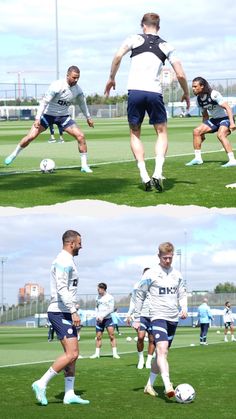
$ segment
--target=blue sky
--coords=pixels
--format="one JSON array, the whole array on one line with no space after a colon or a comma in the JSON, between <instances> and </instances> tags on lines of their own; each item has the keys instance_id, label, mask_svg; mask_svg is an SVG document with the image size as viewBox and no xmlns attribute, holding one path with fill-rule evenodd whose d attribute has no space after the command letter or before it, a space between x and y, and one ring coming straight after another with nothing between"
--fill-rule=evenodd
<instances>
[{"instance_id":1,"label":"blue sky","mask_svg":"<svg viewBox=\"0 0 236 419\"><path fill-rule=\"evenodd\" d=\"M19 209L1 208L0 236L1 234L0 256L9 257L4 266L4 291L5 301L11 304L16 302L18 289L28 282L36 282L45 288L45 292L49 295L49 272L52 261L61 248L61 236L66 229L72 228L78 230L82 235L82 249L78 258L80 281L79 293L96 293L97 282L107 282L112 293L129 293L133 285L139 278L144 267L153 265L159 261L156 256L159 243L165 241L172 241L176 249L181 249L182 254L181 263L182 272L187 281L189 290L212 290L220 282L235 282L236 262L236 210L210 210L202 208L164 206L145 208L132 208L94 201L75 201L50 207ZM174 266L179 269L180 259L177 255L174 260Z\"/></svg>"},{"instance_id":2,"label":"blue sky","mask_svg":"<svg viewBox=\"0 0 236 419\"><path fill-rule=\"evenodd\" d=\"M161 17L161 25L160 36L174 45L182 61L189 80L199 75L207 78L216 79L235 78L236 38L235 29L236 4L230 0L225 0L223 4L220 0L197 0L181 0L177 1L169 0L145 0L116 0L88 0L84 2L69 2L65 0L58 0L59 68L63 78L67 68L73 64L78 65L81 69L81 75L80 84L86 94L98 93L102 94L108 77L112 57L122 42L128 35L140 32L140 20L144 13L151 11L159 13ZM17 73L6 73L10 71L21 72L21 78L27 83L48 83L56 78L55 0L40 0L0 0L1 20L0 24L1 48L0 83L7 82L17 82ZM128 55L124 58L117 77L117 88L116 93L125 93L127 77L129 66L129 59Z\"/></svg>"}]
</instances>

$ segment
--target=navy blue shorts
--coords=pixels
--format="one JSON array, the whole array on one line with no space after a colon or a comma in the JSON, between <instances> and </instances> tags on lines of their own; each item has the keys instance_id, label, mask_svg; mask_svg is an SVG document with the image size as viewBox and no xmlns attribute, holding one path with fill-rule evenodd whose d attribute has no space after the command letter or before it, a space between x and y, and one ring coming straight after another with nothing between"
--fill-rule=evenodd
<instances>
[{"instance_id":1,"label":"navy blue shorts","mask_svg":"<svg viewBox=\"0 0 236 419\"><path fill-rule=\"evenodd\" d=\"M162 94L157 93L135 90L129 90L128 95L128 105L127 107L128 121L130 125L141 125L145 116L145 112L147 112L149 119L149 124L159 124L167 122L167 115L163 100Z\"/></svg>"},{"instance_id":2,"label":"navy blue shorts","mask_svg":"<svg viewBox=\"0 0 236 419\"><path fill-rule=\"evenodd\" d=\"M228 128L230 127L230 122L228 118L226 117L224 118L211 118L202 122L205 124L210 128L212 133L214 133L218 131L221 126L224 126Z\"/></svg>"},{"instance_id":3,"label":"navy blue shorts","mask_svg":"<svg viewBox=\"0 0 236 419\"><path fill-rule=\"evenodd\" d=\"M145 331L149 333L151 333L152 329L151 321L149 317L145 317L141 316L140 319L140 326L139 331Z\"/></svg>"},{"instance_id":4,"label":"navy blue shorts","mask_svg":"<svg viewBox=\"0 0 236 419\"><path fill-rule=\"evenodd\" d=\"M178 323L178 322L167 321L162 319L158 320L153 320L152 323L152 332L154 337L155 343L156 344L159 342L164 341L168 341L169 347L171 346L176 330Z\"/></svg>"},{"instance_id":5,"label":"navy blue shorts","mask_svg":"<svg viewBox=\"0 0 236 419\"><path fill-rule=\"evenodd\" d=\"M77 331L76 327L72 324L72 317L70 313L52 312L48 312L48 318L49 320L56 332L58 339L62 340L64 337L69 338L76 337L77 339Z\"/></svg>"},{"instance_id":6,"label":"navy blue shorts","mask_svg":"<svg viewBox=\"0 0 236 419\"><path fill-rule=\"evenodd\" d=\"M233 324L233 322L227 322L225 323L224 324L224 325L226 329L230 328Z\"/></svg>"},{"instance_id":7,"label":"navy blue shorts","mask_svg":"<svg viewBox=\"0 0 236 419\"><path fill-rule=\"evenodd\" d=\"M40 124L46 129L51 125L56 124L60 129L64 130L70 126L75 124L75 122L69 115L65 116L53 116L45 114L43 114L40 119Z\"/></svg>"},{"instance_id":8,"label":"navy blue shorts","mask_svg":"<svg viewBox=\"0 0 236 419\"><path fill-rule=\"evenodd\" d=\"M98 322L97 320L96 325L96 332L104 332L105 328L112 327L114 327L114 321L113 323L112 318L107 318L109 319L105 319L101 322Z\"/></svg>"}]
</instances>

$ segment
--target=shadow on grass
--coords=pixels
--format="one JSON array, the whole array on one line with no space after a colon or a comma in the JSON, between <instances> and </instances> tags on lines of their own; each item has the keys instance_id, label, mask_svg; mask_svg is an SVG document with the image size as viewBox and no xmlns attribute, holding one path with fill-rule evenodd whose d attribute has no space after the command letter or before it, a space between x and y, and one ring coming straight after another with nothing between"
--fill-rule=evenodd
<instances>
[{"instance_id":1,"label":"shadow on grass","mask_svg":"<svg viewBox=\"0 0 236 419\"><path fill-rule=\"evenodd\" d=\"M164 393L164 389L163 386L153 386L154 390L158 393L157 399L161 399L165 401L167 403L171 403L176 402L175 397L174 397L170 399L166 397ZM143 393L144 391L144 387L135 387L137 388L133 388L134 393L135 392L138 392ZM145 396L151 398L151 399L155 399L155 397L148 394L145 394Z\"/></svg>"}]
</instances>

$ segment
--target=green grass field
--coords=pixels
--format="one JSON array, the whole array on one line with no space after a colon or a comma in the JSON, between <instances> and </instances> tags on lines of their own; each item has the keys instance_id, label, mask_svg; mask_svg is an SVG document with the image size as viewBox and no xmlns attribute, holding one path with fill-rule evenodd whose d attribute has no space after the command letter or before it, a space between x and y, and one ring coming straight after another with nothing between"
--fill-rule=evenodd
<instances>
[{"instance_id":1,"label":"green grass field","mask_svg":"<svg viewBox=\"0 0 236 419\"><path fill-rule=\"evenodd\" d=\"M136 370L137 357L135 342L126 342L126 336L135 337L135 332L129 328L121 328L122 336L118 336L118 350L121 356L120 361L112 358L107 336L104 334L103 356L99 359L93 360L87 358L94 352L94 328L84 328L81 333L80 349L84 359L78 360L76 378L76 392L89 399L91 403L87 406L72 405L64 406L62 402L64 387L64 381L62 372L50 382L47 393L49 404L45 407L41 406L36 402L31 387L32 382L40 377L48 368L53 360L61 353L61 347L59 342L55 341L47 343L47 329L32 329L9 327L0 327L0 368L1 390L1 419L8 419L18 418L23 419L63 419L71 417L77 417L85 419L148 419L153 417L163 419L200 419L204 418L211 419L235 418L235 394L236 378L235 371L236 363L234 342L223 343L223 333L216 335L216 329L211 329L209 333L209 346L203 347L198 344L199 329L179 328L169 355L171 378L175 386L184 382L190 383L196 390L196 400L188 405L182 405L173 400L167 400L163 394L163 387L160 377L156 380L155 388L159 395L156 399L143 393L143 389L149 375L149 370Z\"/></svg>"},{"instance_id":2,"label":"green grass field","mask_svg":"<svg viewBox=\"0 0 236 419\"><path fill-rule=\"evenodd\" d=\"M1 156L0 169L1 184L0 201L2 206L29 207L37 205L49 205L77 199L96 199L114 203L135 206L151 206L159 204L190 205L196 205L210 207L235 207L235 189L227 189L224 185L236 182L236 167L222 169L221 165L228 160L218 141L215 134L208 136L203 148L205 162L202 166L186 167L185 163L193 157L192 140L192 130L201 120L197 118L175 119L169 119L169 148L164 170L165 180L165 190L162 194L155 191L145 193L140 182L139 173L130 150L128 125L125 119L102 119L95 120L95 128L91 129L86 125L85 121L81 121L81 127L86 134L89 153L89 161L93 169L93 174L84 174L80 172L80 162L76 142L70 137L65 135L66 142L62 144L48 144L48 131L44 133L19 155L9 168L4 165L4 159L15 147L21 137L25 135L31 124L30 122L16 121L0 123L0 152ZM155 136L153 128L145 122L143 126L142 133L146 151L147 165L151 176L154 168L154 148ZM51 158L55 160L57 169L54 174L42 174L38 171L40 161L44 158ZM231 137L231 143L235 145L235 133Z\"/></svg>"}]
</instances>

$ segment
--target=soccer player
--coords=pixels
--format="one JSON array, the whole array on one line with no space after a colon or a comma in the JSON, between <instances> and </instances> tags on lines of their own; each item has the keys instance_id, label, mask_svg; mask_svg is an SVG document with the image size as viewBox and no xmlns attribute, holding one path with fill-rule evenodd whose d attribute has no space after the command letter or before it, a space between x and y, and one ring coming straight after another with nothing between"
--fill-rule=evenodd
<instances>
[{"instance_id":1,"label":"soccer player","mask_svg":"<svg viewBox=\"0 0 236 419\"><path fill-rule=\"evenodd\" d=\"M198 308L198 316L200 327L200 344L203 345L208 345L207 340L207 335L210 323L210 320L213 320L213 317L210 308L208 304L208 299L204 297L203 302Z\"/></svg>"},{"instance_id":2,"label":"soccer player","mask_svg":"<svg viewBox=\"0 0 236 419\"><path fill-rule=\"evenodd\" d=\"M48 143L55 143L56 141L55 134L54 136L55 132L53 124L51 125L49 125L50 135L50 140L49 138ZM60 126L58 126L59 134L59 138L58 142L60 143L64 143L63 132L63 128Z\"/></svg>"},{"instance_id":3,"label":"soccer player","mask_svg":"<svg viewBox=\"0 0 236 419\"><path fill-rule=\"evenodd\" d=\"M136 292L134 317L135 321L133 325L137 330L140 326L139 320L143 304L148 293L149 293L150 309L151 322L156 348L156 359L153 360L150 375L148 381L144 389L144 393L150 394L152 396L158 396L153 387L158 373L160 373L165 389L165 393L168 398L174 397L175 392L169 376L168 351L173 340L178 323L179 317L183 319L187 319L187 293L185 283L180 272L175 269L171 266L174 253L174 246L170 242L166 242L159 245L159 252L158 254L160 262L157 266L146 271L141 280Z\"/></svg>"},{"instance_id":4,"label":"soccer player","mask_svg":"<svg viewBox=\"0 0 236 419\"><path fill-rule=\"evenodd\" d=\"M231 305L229 301L226 301L225 306L223 313L223 319L225 328L224 331L224 341L227 342L228 342L227 334L229 328L231 335L231 341L236 341L236 340L234 337L234 318L233 313L231 307Z\"/></svg>"},{"instance_id":5,"label":"soccer player","mask_svg":"<svg viewBox=\"0 0 236 419\"><path fill-rule=\"evenodd\" d=\"M161 83L160 79L161 71L166 59L169 61L184 92L182 99L186 101L188 110L190 105L189 90L185 74L180 61L177 57L173 47L168 43L159 37L158 32L160 28L160 18L158 14L154 13L146 13L141 20L141 26L144 34L133 35L126 39L118 50L113 59L111 66L110 75L105 88L105 93L108 97L111 89L116 87L115 77L120 65L123 56L131 51L131 66L128 81L128 121L130 129L130 137L131 149L137 162L137 164L144 187L145 191L150 191L153 184L156 189L161 192L163 188L163 178L162 170L168 146L167 127L167 115L163 100ZM157 139L155 147L155 168L151 179L147 171L145 163L144 147L141 140L141 127L145 114L147 112L149 119L149 123L154 126L157 135Z\"/></svg>"},{"instance_id":6,"label":"soccer player","mask_svg":"<svg viewBox=\"0 0 236 419\"><path fill-rule=\"evenodd\" d=\"M137 345L138 358L138 362L137 369L143 369L144 365L147 369L151 369L151 364L155 348L154 340L151 327L151 323L149 301L149 295L147 295L142 308L140 319L140 326L137 332L138 336ZM136 292L140 284L139 280L134 286L131 296L129 308L127 315L127 323L128 325L132 324L132 316L134 312L135 306L135 302ZM147 332L148 336L148 352L147 359L145 365L144 354L144 340ZM149 268L145 268L142 273L144 274Z\"/></svg>"},{"instance_id":7,"label":"soccer player","mask_svg":"<svg viewBox=\"0 0 236 419\"><path fill-rule=\"evenodd\" d=\"M102 282L98 284L98 295L96 298L96 349L94 354L90 358L92 359L100 357L100 352L102 344L102 339L103 333L106 327L109 336L113 354L113 358L119 359L120 357L117 352L116 340L114 333L114 324L112 320L112 314L114 311L114 297L107 292L107 284Z\"/></svg>"},{"instance_id":8,"label":"soccer player","mask_svg":"<svg viewBox=\"0 0 236 419\"><path fill-rule=\"evenodd\" d=\"M50 86L44 97L40 103L34 123L29 132L20 142L15 149L5 160L5 165L10 165L20 152L25 148L41 133L47 129L50 125L55 124L77 140L81 159L81 171L88 173L92 172L87 163L87 146L84 134L69 114L69 106L73 103L78 104L90 127L94 127L94 124L89 112L83 92L77 83L80 77L80 69L76 66L68 67L66 79L54 81Z\"/></svg>"},{"instance_id":9,"label":"soccer player","mask_svg":"<svg viewBox=\"0 0 236 419\"><path fill-rule=\"evenodd\" d=\"M236 128L231 107L229 105L218 91L212 89L206 80L201 77L195 77L192 82L192 89L195 96L197 96L197 105L201 110L203 119L201 124L193 130L193 144L195 156L194 159L187 163L186 166L190 166L203 164L203 161L201 153L201 147L202 143L205 139L205 134L217 132L217 136L228 156L228 162L222 165L222 167L229 167L236 166L236 160L230 143L227 137Z\"/></svg>"},{"instance_id":10,"label":"soccer player","mask_svg":"<svg viewBox=\"0 0 236 419\"><path fill-rule=\"evenodd\" d=\"M119 329L119 321L122 321L119 315L118 314L118 310L119 309L115 308L113 313L111 315L114 326L119 336L121 336L122 335Z\"/></svg>"},{"instance_id":11,"label":"soccer player","mask_svg":"<svg viewBox=\"0 0 236 419\"><path fill-rule=\"evenodd\" d=\"M80 318L76 310L76 306L78 279L78 272L74 260L74 256L77 256L82 246L80 234L76 231L72 230L68 230L62 235L63 248L54 261L51 270L51 301L48 310L48 318L55 330L63 348L63 354L56 359L52 365L41 378L32 384L32 388L35 393L37 399L41 405L47 405L46 390L49 381L63 370L65 377L65 393L63 401L64 404L88 404L89 401L83 399L74 393L75 369L76 361L79 354L79 349L77 335L77 328L80 324Z\"/></svg>"}]
</instances>

